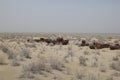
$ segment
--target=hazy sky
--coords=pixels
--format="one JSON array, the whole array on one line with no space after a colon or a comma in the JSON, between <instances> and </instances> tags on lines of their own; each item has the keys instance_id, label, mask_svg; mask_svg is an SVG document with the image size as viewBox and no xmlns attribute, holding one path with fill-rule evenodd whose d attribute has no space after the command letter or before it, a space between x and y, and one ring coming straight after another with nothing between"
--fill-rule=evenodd
<instances>
[{"instance_id":1,"label":"hazy sky","mask_svg":"<svg viewBox=\"0 0 120 80\"><path fill-rule=\"evenodd\" d=\"M68 32L93 33L91 32L98 33L120 33L120 0L0 0L0 32Z\"/></svg>"}]
</instances>

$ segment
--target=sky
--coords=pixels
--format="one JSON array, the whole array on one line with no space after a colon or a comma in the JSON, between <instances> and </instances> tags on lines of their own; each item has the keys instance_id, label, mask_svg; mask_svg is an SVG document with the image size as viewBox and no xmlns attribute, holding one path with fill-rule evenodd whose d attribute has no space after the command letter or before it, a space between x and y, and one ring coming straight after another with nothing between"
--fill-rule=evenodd
<instances>
[{"instance_id":1,"label":"sky","mask_svg":"<svg viewBox=\"0 0 120 80\"><path fill-rule=\"evenodd\" d=\"M75 33L120 33L120 0L0 0L0 32L64 32L70 33L68 32Z\"/></svg>"}]
</instances>

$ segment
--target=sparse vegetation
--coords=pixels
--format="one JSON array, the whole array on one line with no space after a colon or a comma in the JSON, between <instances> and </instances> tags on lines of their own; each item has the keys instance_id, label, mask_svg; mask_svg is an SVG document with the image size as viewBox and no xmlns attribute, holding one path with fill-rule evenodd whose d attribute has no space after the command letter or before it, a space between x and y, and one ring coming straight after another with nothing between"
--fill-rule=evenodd
<instances>
[{"instance_id":1,"label":"sparse vegetation","mask_svg":"<svg viewBox=\"0 0 120 80\"><path fill-rule=\"evenodd\" d=\"M114 57L113 58L114 61L119 61L119 56L116 56Z\"/></svg>"},{"instance_id":2,"label":"sparse vegetation","mask_svg":"<svg viewBox=\"0 0 120 80\"><path fill-rule=\"evenodd\" d=\"M8 64L9 60L8 61L8 57L4 52L0 51L0 65L3 65Z\"/></svg>"},{"instance_id":3,"label":"sparse vegetation","mask_svg":"<svg viewBox=\"0 0 120 80\"><path fill-rule=\"evenodd\" d=\"M25 48L21 48L22 52L21 51L21 56L27 58L31 59L31 53L29 49Z\"/></svg>"},{"instance_id":4,"label":"sparse vegetation","mask_svg":"<svg viewBox=\"0 0 120 80\"><path fill-rule=\"evenodd\" d=\"M88 59L82 56L80 56L79 59L80 63L79 61L81 67L82 66L87 66L86 60Z\"/></svg>"},{"instance_id":5,"label":"sparse vegetation","mask_svg":"<svg viewBox=\"0 0 120 80\"><path fill-rule=\"evenodd\" d=\"M120 50L110 50L109 48L101 49L95 49L93 50L88 47L90 46L79 46L77 45L81 45L80 41L83 36L80 37L80 36L74 40L71 39L70 44L66 45L58 44L48 44L44 42L34 42L34 40L32 40L29 42L27 42L27 39L33 39L36 35L24 36L26 35L21 36L23 35L19 36L13 36L11 37L7 36L3 38L4 37L1 37L0 44L0 80L2 80L1 77L2 74L6 74L8 76L9 74L13 75L14 74L9 73L13 71L8 70L9 66L14 72L14 69L16 69L16 72L14 78L19 76L19 80L119 80L120 78ZM107 40L104 36L103 40L102 37L96 37L94 41L93 39L93 42L99 42L103 43L103 42L107 43ZM86 40L89 44L89 40L92 44L91 38L93 37L86 38ZM46 38L50 38L50 36L49 34L44 37ZM39 36L42 37L39 35L38 34L37 36L39 40ZM65 34L63 37L64 38L65 37L66 38ZM66 37L69 39L69 36ZM57 38L57 36L54 37ZM4 79L7 80L9 79ZM17 79L12 79L15 80ZM5 71L6 69L6 73Z\"/></svg>"},{"instance_id":6,"label":"sparse vegetation","mask_svg":"<svg viewBox=\"0 0 120 80\"><path fill-rule=\"evenodd\" d=\"M57 70L62 71L65 66L64 65L64 61L61 60L56 57L50 57L50 58L49 62L52 68L53 69Z\"/></svg>"},{"instance_id":7,"label":"sparse vegetation","mask_svg":"<svg viewBox=\"0 0 120 80\"><path fill-rule=\"evenodd\" d=\"M84 51L85 56L86 55L89 55L90 54L89 51Z\"/></svg>"},{"instance_id":8,"label":"sparse vegetation","mask_svg":"<svg viewBox=\"0 0 120 80\"><path fill-rule=\"evenodd\" d=\"M117 71L120 71L120 61L116 61L118 62L112 62L110 66L111 68Z\"/></svg>"},{"instance_id":9,"label":"sparse vegetation","mask_svg":"<svg viewBox=\"0 0 120 80\"><path fill-rule=\"evenodd\" d=\"M80 72L77 72L76 77L78 80L102 80L101 74L100 76L98 73L92 73L83 71L85 72L81 71L78 71Z\"/></svg>"},{"instance_id":10,"label":"sparse vegetation","mask_svg":"<svg viewBox=\"0 0 120 80\"><path fill-rule=\"evenodd\" d=\"M34 61L23 65L23 72L22 77L32 78L30 77L32 73L34 76L36 74L45 75L43 74L44 72L51 73L53 69L54 70L62 71L64 67L64 63L61 61L56 57L47 57L47 58L43 56L41 56L35 60L32 60Z\"/></svg>"},{"instance_id":11,"label":"sparse vegetation","mask_svg":"<svg viewBox=\"0 0 120 80\"><path fill-rule=\"evenodd\" d=\"M101 66L100 69L101 72L106 72L106 67L105 66Z\"/></svg>"}]
</instances>

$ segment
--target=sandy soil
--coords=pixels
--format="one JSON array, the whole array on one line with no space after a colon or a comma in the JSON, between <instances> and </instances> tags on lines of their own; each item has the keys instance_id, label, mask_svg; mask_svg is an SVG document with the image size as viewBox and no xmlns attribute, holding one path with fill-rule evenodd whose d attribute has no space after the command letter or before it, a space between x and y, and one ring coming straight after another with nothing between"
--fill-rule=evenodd
<instances>
[{"instance_id":1,"label":"sandy soil","mask_svg":"<svg viewBox=\"0 0 120 80\"><path fill-rule=\"evenodd\" d=\"M117 43L120 44L120 35L116 34L112 35L113 34L108 35L100 34L95 35L91 34L92 35L84 34L80 34L82 35L76 34L63 34L15 34L0 34L0 57L1 55L0 59L0 80L120 80L120 50L110 50L109 48L99 49L91 49L87 46L84 47L80 46L82 40L84 39L90 43L92 43L92 41L103 42L113 44ZM35 37L55 38L59 36L61 36L66 39L69 39L69 44L67 45L57 45L49 44L49 45L43 42L39 42L39 43L33 41L32 39ZM27 42L27 39L31 39L31 42Z\"/></svg>"}]
</instances>

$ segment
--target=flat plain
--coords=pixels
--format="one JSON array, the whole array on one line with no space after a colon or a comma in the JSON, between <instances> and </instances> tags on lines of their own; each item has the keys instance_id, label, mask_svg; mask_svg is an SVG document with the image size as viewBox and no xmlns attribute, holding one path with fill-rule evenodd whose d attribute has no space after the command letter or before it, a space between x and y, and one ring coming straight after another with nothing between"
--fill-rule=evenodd
<instances>
[{"instance_id":1,"label":"flat plain","mask_svg":"<svg viewBox=\"0 0 120 80\"><path fill-rule=\"evenodd\" d=\"M55 34L49 33L0 33L0 80L120 80L120 39L120 34L73 34L53 33ZM105 48L100 48L90 49L90 44L91 45L95 44L94 43L104 44L108 44L110 45L109 47ZM58 39L56 38L61 38L70 41L66 44L63 43L65 42L54 41ZM110 47L111 46L115 46L115 45L119 46L119 47L113 50L110 49ZM89 45L80 45L85 42L84 41ZM48 41L44 40L43 39L48 39L46 40ZM42 39L42 40L39 39L43 38Z\"/></svg>"}]
</instances>

